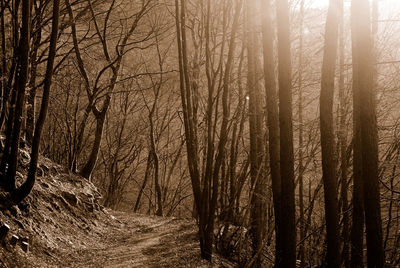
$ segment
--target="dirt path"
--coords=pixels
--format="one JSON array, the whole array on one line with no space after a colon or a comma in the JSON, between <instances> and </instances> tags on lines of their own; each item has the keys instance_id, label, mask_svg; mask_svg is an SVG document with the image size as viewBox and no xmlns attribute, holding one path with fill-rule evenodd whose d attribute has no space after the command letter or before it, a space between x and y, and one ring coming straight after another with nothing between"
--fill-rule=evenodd
<instances>
[{"instance_id":1,"label":"dirt path","mask_svg":"<svg viewBox=\"0 0 400 268\"><path fill-rule=\"evenodd\" d=\"M0 247L0 268L17 268L77 267L81 268L90 267L100 268L105 267L151 267L232 267L216 255L212 264L201 260L196 223L192 220L146 216L138 214L111 211L99 205L101 195L92 183L56 164L45 158L40 160L43 168L42 176L38 177L34 188L31 194L20 207L15 207L11 210L0 210L0 222L9 225L10 231L7 237ZM10 241L12 235L16 235L29 242L29 250L23 250L21 241L14 245Z\"/></svg>"},{"instance_id":2,"label":"dirt path","mask_svg":"<svg viewBox=\"0 0 400 268\"><path fill-rule=\"evenodd\" d=\"M112 212L112 220L109 226L104 230L104 234L95 242L86 249L76 251L71 253L67 261L67 267L210 267L207 263L199 259L199 250L193 222L171 218L149 217L136 214L130 214L118 212ZM217 266L228 267L224 265L217 265Z\"/></svg>"}]
</instances>

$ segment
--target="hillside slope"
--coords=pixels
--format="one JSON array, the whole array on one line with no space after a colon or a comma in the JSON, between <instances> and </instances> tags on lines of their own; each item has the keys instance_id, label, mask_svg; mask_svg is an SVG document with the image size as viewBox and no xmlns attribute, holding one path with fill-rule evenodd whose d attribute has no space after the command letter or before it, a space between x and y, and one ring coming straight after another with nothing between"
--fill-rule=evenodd
<instances>
[{"instance_id":1,"label":"hillside slope","mask_svg":"<svg viewBox=\"0 0 400 268\"><path fill-rule=\"evenodd\" d=\"M99 205L100 194L92 183L78 176L67 171L62 167L45 158L40 158L40 169L35 186L30 196L18 206L9 209L1 208L0 213L0 226L5 224L10 227L10 231L0 247L0 267L156 267L209 267L208 263L200 260L195 222L191 221L172 218L151 217L135 214L111 211ZM30 158L25 151L21 151L22 156L18 175L19 183L26 175L26 168ZM216 265L212 267L231 267L232 265L216 257ZM12 234L20 237L15 246L11 244ZM28 241L29 249L26 253L22 248L22 241ZM0 192L0 198L6 194Z\"/></svg>"}]
</instances>

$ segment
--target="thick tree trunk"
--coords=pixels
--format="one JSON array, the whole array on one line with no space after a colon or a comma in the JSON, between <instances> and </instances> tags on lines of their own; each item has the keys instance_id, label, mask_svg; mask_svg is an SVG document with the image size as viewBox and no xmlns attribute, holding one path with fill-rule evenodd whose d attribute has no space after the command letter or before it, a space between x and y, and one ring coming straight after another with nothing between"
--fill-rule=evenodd
<instances>
[{"instance_id":1,"label":"thick tree trunk","mask_svg":"<svg viewBox=\"0 0 400 268\"><path fill-rule=\"evenodd\" d=\"M376 115L376 103L374 89L373 51L371 33L370 8L369 2L365 0L353 0L352 5L352 22L354 23L352 32L355 50L352 52L356 54L353 60L353 64L357 73L356 87L359 106L359 115L355 118L360 121L361 141L361 156L363 175L364 211L366 228L368 267L383 267L384 263L384 253L382 243L382 227L380 203L379 178L378 169L378 141Z\"/></svg>"},{"instance_id":2,"label":"thick tree trunk","mask_svg":"<svg viewBox=\"0 0 400 268\"><path fill-rule=\"evenodd\" d=\"M352 203L353 207L351 233L351 267L363 267L363 254L364 220L363 184L362 179L363 173L362 169L361 148L361 127L359 118L360 114L360 103L358 83L358 65L353 63L353 192ZM352 34L352 52L353 62L357 62L357 49L355 45L355 38ZM352 21L352 27L354 27L354 22ZM351 20L355 20L354 16Z\"/></svg>"},{"instance_id":3,"label":"thick tree trunk","mask_svg":"<svg viewBox=\"0 0 400 268\"><path fill-rule=\"evenodd\" d=\"M296 264L296 237L295 214L294 181L294 163L293 140L292 103L291 64L290 39L289 6L287 0L277 0L277 17L278 39L278 57L279 91L279 115L280 137L280 160L281 186L282 206L282 219L286 219L282 226L281 231L283 236L282 239L283 258L279 267L294 268Z\"/></svg>"},{"instance_id":4,"label":"thick tree trunk","mask_svg":"<svg viewBox=\"0 0 400 268\"><path fill-rule=\"evenodd\" d=\"M25 88L28 75L29 55L30 43L29 45L30 35L30 0L22 1L22 18L21 37L18 49L17 48L18 63L19 67L18 67L15 81L16 99L15 105L13 125L11 134L10 153L8 160L8 167L6 177L6 189L12 192L15 190L15 178L18 160L20 139L21 132L22 118L25 96Z\"/></svg>"},{"instance_id":5,"label":"thick tree trunk","mask_svg":"<svg viewBox=\"0 0 400 268\"><path fill-rule=\"evenodd\" d=\"M337 186L336 173L335 149L333 109L334 86L336 61L337 55L338 34L339 20L339 0L331 0L329 7L326 24L324 53L322 69L320 105L320 124L321 136L322 164L324 188L325 206L325 213L327 236L327 250L326 261L328 267L340 267L340 261L339 225L338 213Z\"/></svg>"}]
</instances>

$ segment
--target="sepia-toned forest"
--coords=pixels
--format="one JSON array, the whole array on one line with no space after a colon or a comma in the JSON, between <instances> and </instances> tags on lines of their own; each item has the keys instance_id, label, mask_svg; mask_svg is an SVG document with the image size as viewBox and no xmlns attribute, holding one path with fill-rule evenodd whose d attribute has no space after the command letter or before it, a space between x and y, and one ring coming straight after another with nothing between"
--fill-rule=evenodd
<instances>
[{"instance_id":1,"label":"sepia-toned forest","mask_svg":"<svg viewBox=\"0 0 400 268\"><path fill-rule=\"evenodd\" d=\"M239 267L400 267L400 1L389 0L0 0L0 130L1 134L0 187L8 196L8 204L18 204L27 198L34 187L37 174L43 172L38 164L39 157L43 156L92 182L102 194L101 204L110 209L157 216L191 219L197 222L201 258L211 261L214 253L223 256ZM18 178L22 148L31 153L27 174L22 181Z\"/></svg>"}]
</instances>

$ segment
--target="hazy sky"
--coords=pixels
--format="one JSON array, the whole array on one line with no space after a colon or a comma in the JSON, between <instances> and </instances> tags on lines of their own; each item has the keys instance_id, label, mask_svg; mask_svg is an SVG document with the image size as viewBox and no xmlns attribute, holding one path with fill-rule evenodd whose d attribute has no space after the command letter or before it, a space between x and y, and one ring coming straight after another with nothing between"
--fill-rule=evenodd
<instances>
[{"instance_id":1,"label":"hazy sky","mask_svg":"<svg viewBox=\"0 0 400 268\"><path fill-rule=\"evenodd\" d=\"M379 3L382 8L385 8L398 7L400 6L400 0L379 0ZM329 4L329 0L309 0L310 3L315 6L326 6ZM345 4L348 5L350 5L351 0L345 0Z\"/></svg>"},{"instance_id":2,"label":"hazy sky","mask_svg":"<svg viewBox=\"0 0 400 268\"><path fill-rule=\"evenodd\" d=\"M400 17L400 0L379 0L379 6L380 16L393 18L394 17ZM310 6L319 7L327 7L329 3L329 0L308 0ZM348 8L349 7L351 2L350 0L345 0L345 4Z\"/></svg>"}]
</instances>

